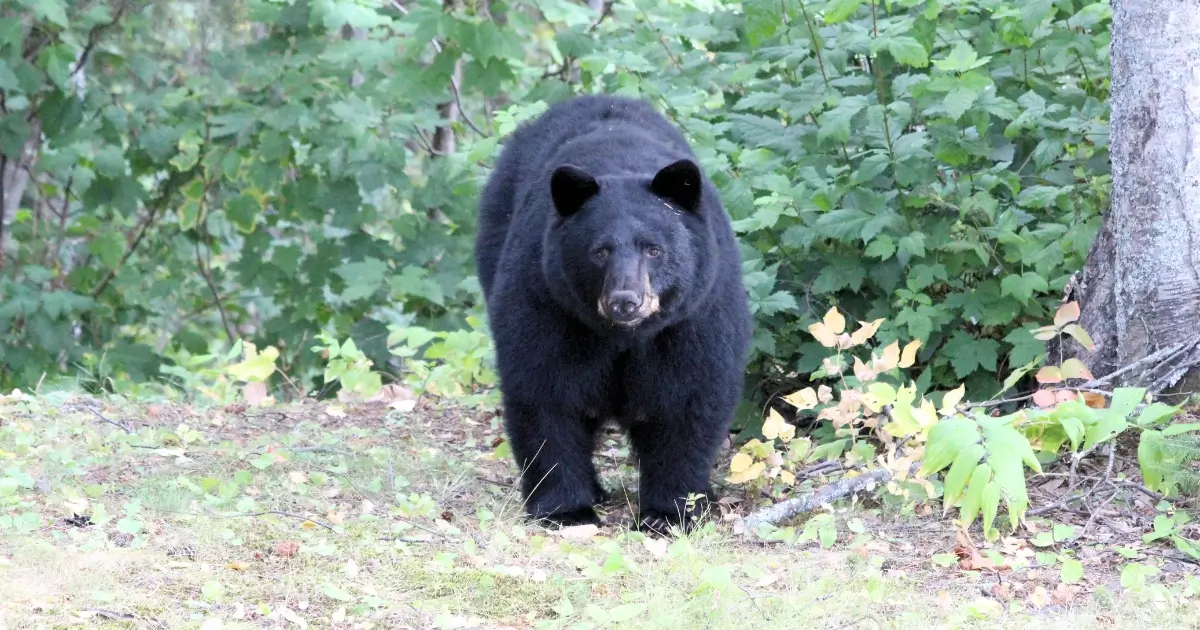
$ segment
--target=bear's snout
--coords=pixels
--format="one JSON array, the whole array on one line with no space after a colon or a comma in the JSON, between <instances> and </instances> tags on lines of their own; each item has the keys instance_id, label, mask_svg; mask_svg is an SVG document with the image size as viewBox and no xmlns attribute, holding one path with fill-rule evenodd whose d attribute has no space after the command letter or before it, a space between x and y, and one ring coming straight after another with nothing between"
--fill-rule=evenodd
<instances>
[{"instance_id":1,"label":"bear's snout","mask_svg":"<svg viewBox=\"0 0 1200 630\"><path fill-rule=\"evenodd\" d=\"M635 292L626 290L624 291L616 291L610 294L607 302L608 304L609 316L616 320L628 320L636 317L639 309L643 301L642 296Z\"/></svg>"}]
</instances>

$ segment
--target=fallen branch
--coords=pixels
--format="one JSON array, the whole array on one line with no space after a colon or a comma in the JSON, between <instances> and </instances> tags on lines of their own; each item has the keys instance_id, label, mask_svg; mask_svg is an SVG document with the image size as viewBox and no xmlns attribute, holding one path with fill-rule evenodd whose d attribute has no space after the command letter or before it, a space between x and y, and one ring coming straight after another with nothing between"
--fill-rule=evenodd
<instances>
[{"instance_id":1,"label":"fallen branch","mask_svg":"<svg viewBox=\"0 0 1200 630\"><path fill-rule=\"evenodd\" d=\"M94 415L101 421L112 425L124 431L125 433L130 434L134 432L132 428L122 423L109 419L95 409L89 406L83 407Z\"/></svg>"},{"instance_id":2,"label":"fallen branch","mask_svg":"<svg viewBox=\"0 0 1200 630\"><path fill-rule=\"evenodd\" d=\"M769 507L758 510L752 513L743 520L743 526L746 533L754 532L760 526L764 524L776 525L801 514L809 512L822 505L849 495L869 486L884 483L892 479L894 472L886 469L879 469L853 477L843 478L812 493L787 500ZM921 462L915 462L910 466L909 475L913 474L920 466Z\"/></svg>"}]
</instances>

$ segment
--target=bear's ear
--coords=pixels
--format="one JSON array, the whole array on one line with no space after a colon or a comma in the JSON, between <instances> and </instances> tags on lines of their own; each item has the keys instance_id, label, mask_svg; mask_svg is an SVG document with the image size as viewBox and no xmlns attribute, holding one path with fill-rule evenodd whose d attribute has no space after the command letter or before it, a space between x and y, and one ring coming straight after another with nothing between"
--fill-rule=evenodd
<instances>
[{"instance_id":1,"label":"bear's ear","mask_svg":"<svg viewBox=\"0 0 1200 630\"><path fill-rule=\"evenodd\" d=\"M681 159L661 169L655 176L651 184L651 189L655 194L675 202L689 212L697 210L702 190L700 169L694 162L688 159Z\"/></svg>"},{"instance_id":2,"label":"bear's ear","mask_svg":"<svg viewBox=\"0 0 1200 630\"><path fill-rule=\"evenodd\" d=\"M561 216L566 217L576 213L584 203L599 192L600 188L599 183L589 174L574 165L567 164L557 167L551 178L551 194L556 209Z\"/></svg>"}]
</instances>

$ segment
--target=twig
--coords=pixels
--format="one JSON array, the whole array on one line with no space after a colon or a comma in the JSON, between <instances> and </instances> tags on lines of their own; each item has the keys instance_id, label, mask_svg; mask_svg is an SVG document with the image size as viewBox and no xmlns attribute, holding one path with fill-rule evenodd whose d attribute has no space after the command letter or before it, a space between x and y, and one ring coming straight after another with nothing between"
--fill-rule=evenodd
<instances>
[{"instance_id":1,"label":"twig","mask_svg":"<svg viewBox=\"0 0 1200 630\"><path fill-rule=\"evenodd\" d=\"M452 74L450 78L450 83L453 96L463 120L475 133L484 138L488 137L470 118L463 106L461 98L460 87L457 80ZM397 0L391 0L391 5L403 15L408 16L410 11ZM441 54L444 48L442 44L437 38L432 38L431 43L436 53Z\"/></svg>"},{"instance_id":2,"label":"twig","mask_svg":"<svg viewBox=\"0 0 1200 630\"><path fill-rule=\"evenodd\" d=\"M89 31L86 44L81 52L73 70L70 76L73 77L81 71L95 47L99 42L100 35L102 31L116 25L120 21L128 7L129 2L122 2L118 7L116 12L112 20L106 23L95 26Z\"/></svg>"},{"instance_id":3,"label":"twig","mask_svg":"<svg viewBox=\"0 0 1200 630\"><path fill-rule=\"evenodd\" d=\"M98 411L88 405L85 408L103 422L110 424L122 430L127 434L131 434L134 432L132 428L127 425L110 419L106 417Z\"/></svg>"},{"instance_id":4,"label":"twig","mask_svg":"<svg viewBox=\"0 0 1200 630\"><path fill-rule=\"evenodd\" d=\"M600 15L596 21L590 25L586 32L590 33L594 32L596 28L600 26L601 23L612 14L615 3L615 0L609 0L611 1L605 2Z\"/></svg>"},{"instance_id":5,"label":"twig","mask_svg":"<svg viewBox=\"0 0 1200 630\"><path fill-rule=\"evenodd\" d=\"M219 313L222 324L228 340L230 344L235 344L237 340L228 315L221 301L220 294L213 278L210 270L201 253L200 241L195 242L195 256L198 269L201 275L215 300L215 305Z\"/></svg>"},{"instance_id":6,"label":"twig","mask_svg":"<svg viewBox=\"0 0 1200 630\"><path fill-rule=\"evenodd\" d=\"M194 167L186 172L173 172L164 185L162 191L155 204L150 207L147 217L138 226L136 235L130 240L128 247L118 264L113 268L108 270L100 281L90 292L90 296L94 299L100 296L115 277L117 273L137 250L152 224L156 221L160 212L164 211L170 203L175 193L185 185L198 171L200 167Z\"/></svg>"},{"instance_id":7,"label":"twig","mask_svg":"<svg viewBox=\"0 0 1200 630\"><path fill-rule=\"evenodd\" d=\"M1127 480L1113 480L1110 483L1138 491L1148 497L1153 499L1157 502L1162 501L1164 496L1147 488L1143 485Z\"/></svg>"},{"instance_id":8,"label":"twig","mask_svg":"<svg viewBox=\"0 0 1200 630\"><path fill-rule=\"evenodd\" d=\"M1156 363L1164 364L1191 348L1200 343L1200 335L1190 340L1182 342L1174 346L1157 351L1130 364L1106 375L1083 384L1080 388L1088 388L1107 383L1145 364Z\"/></svg>"},{"instance_id":9,"label":"twig","mask_svg":"<svg viewBox=\"0 0 1200 630\"><path fill-rule=\"evenodd\" d=\"M1120 492L1119 487L1111 493L1108 498L1104 500L1100 506L1092 510L1091 514L1081 533L1081 537L1086 536L1092 525L1096 519L1107 505L1113 501L1117 497Z\"/></svg>"},{"instance_id":10,"label":"twig","mask_svg":"<svg viewBox=\"0 0 1200 630\"><path fill-rule=\"evenodd\" d=\"M275 510L269 510L260 512L224 515L220 515L219 518L254 517L269 515L276 515L311 522L328 530L336 533L335 528L327 523L311 518L287 512Z\"/></svg>"}]
</instances>

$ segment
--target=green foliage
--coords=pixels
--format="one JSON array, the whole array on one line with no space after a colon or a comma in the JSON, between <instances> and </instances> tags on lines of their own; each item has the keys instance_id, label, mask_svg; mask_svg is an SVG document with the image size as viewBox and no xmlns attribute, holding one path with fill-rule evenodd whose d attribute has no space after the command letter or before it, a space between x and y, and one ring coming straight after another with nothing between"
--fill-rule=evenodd
<instances>
[{"instance_id":1,"label":"green foliage","mask_svg":"<svg viewBox=\"0 0 1200 630\"><path fill-rule=\"evenodd\" d=\"M940 472L943 512L958 508L960 525L967 528L980 517L985 538L994 542L1001 534L994 525L1003 503L1011 529L1018 529L1030 505L1025 468L1041 474L1043 462L1057 461L1065 449L1072 456L1071 478L1079 459L1103 446L1113 449L1118 436L1139 433L1138 461L1148 489L1169 495L1180 486L1191 489L1197 475L1189 469L1197 454L1193 438L1200 424L1170 422L1183 408L1151 401L1144 388L1120 387L1107 394L1069 386L1065 381L1092 379L1085 366L1073 359L1039 369L1036 379L1051 386L1028 396L1035 405L1003 415L995 409L1012 401L964 402L965 385L942 393L939 407L919 393L905 371L913 366L920 342L912 341L902 351L897 340L884 346L876 333L886 326L884 319L862 323L851 333L845 317L834 307L808 329L821 347L835 351L810 378L829 381L781 397L801 414L814 413L816 440L797 436L795 427L773 408L762 426L763 439L748 440L730 462L728 483L749 485L755 495L783 494L819 475L866 469L886 473L885 494L918 501L936 496L937 490L927 478ZM1034 329L1035 338L1044 341L1067 334L1090 346L1088 333L1076 323L1081 310L1071 301L1058 307L1052 324ZM1002 390L1044 361L1045 354L1010 374ZM1101 483L1110 483L1112 460ZM924 496L912 495L917 485L923 488Z\"/></svg>"},{"instance_id":2,"label":"green foliage","mask_svg":"<svg viewBox=\"0 0 1200 630\"><path fill-rule=\"evenodd\" d=\"M281 353L273 383L320 390L327 377L319 332L347 340L389 378L405 378L405 362L388 351L388 329L413 326L451 335L483 312L471 257L476 194L503 136L551 102L575 92L606 91L650 98L684 129L719 186L742 243L745 276L757 326L747 394L757 400L817 368L824 354L800 333L831 305L860 320L887 319L879 338L921 340L919 390L965 381L970 397L992 392L1008 369L1033 359L1027 323L1043 317L1069 274L1080 266L1107 201L1108 4L1086 0L1034 3L949 1L617 2L602 19L578 3L517 0L476 3L234 0L211 3L39 2L0 0L0 13L23 16L0 29L0 82L6 94L0 121L0 152L14 160L40 124L37 172L6 232L0 283L0 385L32 386L45 376L84 372L100 387L153 379L193 357L224 352L241 337Z\"/></svg>"}]
</instances>

